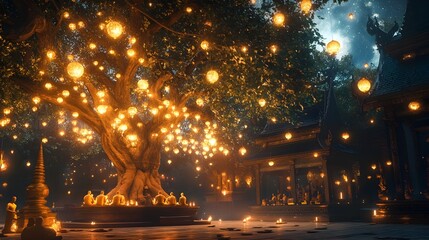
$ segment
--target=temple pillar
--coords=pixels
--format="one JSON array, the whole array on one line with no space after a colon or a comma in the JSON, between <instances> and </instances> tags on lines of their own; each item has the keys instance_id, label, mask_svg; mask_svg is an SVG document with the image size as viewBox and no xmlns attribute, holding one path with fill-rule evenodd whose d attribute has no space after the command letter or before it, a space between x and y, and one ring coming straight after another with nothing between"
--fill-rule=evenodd
<instances>
[{"instance_id":1,"label":"temple pillar","mask_svg":"<svg viewBox=\"0 0 429 240\"><path fill-rule=\"evenodd\" d=\"M390 151L392 163L393 176L394 180L395 190L395 195L396 199L400 200L404 200L404 187L402 179L401 166L399 160L398 150L397 131L397 126L392 109L385 108L385 118L386 124L388 128L388 132L390 145Z\"/></svg>"},{"instance_id":2,"label":"temple pillar","mask_svg":"<svg viewBox=\"0 0 429 240\"><path fill-rule=\"evenodd\" d=\"M296 171L295 166L295 161L293 161L293 163L290 167L290 171L291 175L290 177L291 191L292 199L293 197L295 204L297 201L296 184L296 179L295 175Z\"/></svg>"},{"instance_id":3,"label":"temple pillar","mask_svg":"<svg viewBox=\"0 0 429 240\"><path fill-rule=\"evenodd\" d=\"M411 182L412 190L413 188L412 195L413 199L419 200L424 199L422 193L424 189L422 181L423 179L421 168L421 160L417 159L416 152L417 151L415 147L416 144L415 139L415 132L411 128L409 124L403 123L402 127L404 131L406 150L407 148L407 157L409 170L409 174Z\"/></svg>"},{"instance_id":4,"label":"temple pillar","mask_svg":"<svg viewBox=\"0 0 429 240\"><path fill-rule=\"evenodd\" d=\"M260 164L258 164L256 165L255 174L255 180L256 198L256 204L259 205L261 204L261 185L260 187L261 181Z\"/></svg>"},{"instance_id":5,"label":"temple pillar","mask_svg":"<svg viewBox=\"0 0 429 240\"><path fill-rule=\"evenodd\" d=\"M327 169L327 161L326 157L323 157L322 160L322 171L324 174L323 180L324 190L324 196L326 204L329 204L330 200L329 183L328 178L328 174L329 176Z\"/></svg>"}]
</instances>

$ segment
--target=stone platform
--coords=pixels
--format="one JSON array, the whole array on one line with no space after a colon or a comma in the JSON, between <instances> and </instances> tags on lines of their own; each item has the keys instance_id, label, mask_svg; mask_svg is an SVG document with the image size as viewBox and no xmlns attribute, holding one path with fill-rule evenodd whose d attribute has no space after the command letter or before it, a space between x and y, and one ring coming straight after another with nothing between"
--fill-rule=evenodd
<instances>
[{"instance_id":1,"label":"stone platform","mask_svg":"<svg viewBox=\"0 0 429 240\"><path fill-rule=\"evenodd\" d=\"M201 223L199 222L195 222L198 207L178 206L108 206L100 207L95 206L91 207L67 207L55 209L58 218L62 223L63 227L77 227L81 228L96 227L122 227L145 226L176 225L191 225Z\"/></svg>"},{"instance_id":2,"label":"stone platform","mask_svg":"<svg viewBox=\"0 0 429 240\"><path fill-rule=\"evenodd\" d=\"M429 224L429 201L387 201L386 202L376 203L377 207L375 215L373 214L372 220L377 223L389 223L422 224Z\"/></svg>"}]
</instances>

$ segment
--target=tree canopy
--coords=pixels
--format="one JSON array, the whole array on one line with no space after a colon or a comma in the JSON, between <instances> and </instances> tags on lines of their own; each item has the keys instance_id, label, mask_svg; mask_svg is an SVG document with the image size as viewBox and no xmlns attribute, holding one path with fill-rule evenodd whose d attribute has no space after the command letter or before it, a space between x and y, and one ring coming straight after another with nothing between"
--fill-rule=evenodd
<instances>
[{"instance_id":1,"label":"tree canopy","mask_svg":"<svg viewBox=\"0 0 429 240\"><path fill-rule=\"evenodd\" d=\"M112 191L120 191L131 199L140 199L143 186L148 185L153 192L162 191L159 181L158 171L161 151L195 155L199 166L211 166L209 159L219 154L232 155L244 154L250 136L259 131L266 121L292 121L294 113L315 102L320 78L319 52L315 48L321 41L312 19L314 10L322 6L327 0L312 1L312 9L301 9L301 2L289 1L264 1L260 6L246 0L168 1L144 1L134 0L112 1L45 1L15 0L2 3L5 13L1 25L1 79L4 111L0 123L14 131L26 123L9 118L11 112L32 108L38 118L48 119L38 122L54 126L60 136L73 134L79 142L86 143L98 135L104 150L118 172L118 184ZM59 110L44 117L40 111L45 104L57 106ZM33 103L21 104L19 94L22 89Z\"/></svg>"}]
</instances>

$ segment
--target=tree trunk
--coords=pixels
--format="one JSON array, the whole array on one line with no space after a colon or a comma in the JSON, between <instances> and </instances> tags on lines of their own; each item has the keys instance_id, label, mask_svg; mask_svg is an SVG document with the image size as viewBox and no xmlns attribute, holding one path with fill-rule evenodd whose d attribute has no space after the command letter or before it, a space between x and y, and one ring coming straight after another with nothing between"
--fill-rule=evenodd
<instances>
[{"instance_id":1,"label":"tree trunk","mask_svg":"<svg viewBox=\"0 0 429 240\"><path fill-rule=\"evenodd\" d=\"M154 196L160 192L167 196L161 185L160 176L158 171L160 164L161 156L160 152L161 148L161 142L157 141L149 141L138 149L128 146L122 142L112 134L107 133L101 134L102 146L109 159L113 162L118 174L117 185L107 194L110 199L118 192L125 196L126 199L130 201L143 201L143 191L146 185L150 192L151 196Z\"/></svg>"}]
</instances>

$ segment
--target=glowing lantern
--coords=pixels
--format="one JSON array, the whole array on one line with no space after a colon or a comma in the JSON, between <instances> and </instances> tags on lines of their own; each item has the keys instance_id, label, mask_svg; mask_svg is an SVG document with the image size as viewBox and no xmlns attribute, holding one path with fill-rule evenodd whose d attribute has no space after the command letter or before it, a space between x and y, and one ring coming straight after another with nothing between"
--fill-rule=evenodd
<instances>
[{"instance_id":1,"label":"glowing lantern","mask_svg":"<svg viewBox=\"0 0 429 240\"><path fill-rule=\"evenodd\" d=\"M316 151L313 155L313 157L317 158L319 155Z\"/></svg>"},{"instance_id":2,"label":"glowing lantern","mask_svg":"<svg viewBox=\"0 0 429 240\"><path fill-rule=\"evenodd\" d=\"M302 0L300 4L301 9L305 14L309 13L310 9L311 11L312 4L311 0Z\"/></svg>"},{"instance_id":3,"label":"glowing lantern","mask_svg":"<svg viewBox=\"0 0 429 240\"><path fill-rule=\"evenodd\" d=\"M138 88L143 89L141 90L145 90L148 89L149 85L148 80L142 79L143 80L139 80L137 83Z\"/></svg>"},{"instance_id":4,"label":"glowing lantern","mask_svg":"<svg viewBox=\"0 0 429 240\"><path fill-rule=\"evenodd\" d=\"M200 165L199 167L198 165L196 168L196 171L200 171L201 169Z\"/></svg>"},{"instance_id":5,"label":"glowing lantern","mask_svg":"<svg viewBox=\"0 0 429 240\"><path fill-rule=\"evenodd\" d=\"M90 49L95 49L96 48L96 44L92 43L90 43L89 46Z\"/></svg>"},{"instance_id":6,"label":"glowing lantern","mask_svg":"<svg viewBox=\"0 0 429 240\"><path fill-rule=\"evenodd\" d=\"M192 8L190 7L186 7L186 11L187 13L191 13L192 12Z\"/></svg>"},{"instance_id":7,"label":"glowing lantern","mask_svg":"<svg viewBox=\"0 0 429 240\"><path fill-rule=\"evenodd\" d=\"M242 155L245 155L247 152L246 148L242 147L239 149L239 153Z\"/></svg>"},{"instance_id":8,"label":"glowing lantern","mask_svg":"<svg viewBox=\"0 0 429 240\"><path fill-rule=\"evenodd\" d=\"M58 103L61 103L65 100L61 97L58 97L57 100Z\"/></svg>"},{"instance_id":9,"label":"glowing lantern","mask_svg":"<svg viewBox=\"0 0 429 240\"><path fill-rule=\"evenodd\" d=\"M285 15L280 12L278 12L274 14L273 19L273 23L278 26L283 26L285 21Z\"/></svg>"},{"instance_id":10,"label":"glowing lantern","mask_svg":"<svg viewBox=\"0 0 429 240\"><path fill-rule=\"evenodd\" d=\"M408 104L408 108L412 111L416 111L420 109L421 106L419 102L415 101L413 101Z\"/></svg>"},{"instance_id":11,"label":"glowing lantern","mask_svg":"<svg viewBox=\"0 0 429 240\"><path fill-rule=\"evenodd\" d=\"M171 162L173 161L169 159L167 162L169 164L173 163Z\"/></svg>"},{"instance_id":12,"label":"glowing lantern","mask_svg":"<svg viewBox=\"0 0 429 240\"><path fill-rule=\"evenodd\" d=\"M270 167L274 165L274 161L269 161L268 164Z\"/></svg>"},{"instance_id":13,"label":"glowing lantern","mask_svg":"<svg viewBox=\"0 0 429 240\"><path fill-rule=\"evenodd\" d=\"M40 103L41 100L40 97L36 97L38 96L34 97L33 96L32 100L36 105Z\"/></svg>"},{"instance_id":14,"label":"glowing lantern","mask_svg":"<svg viewBox=\"0 0 429 240\"><path fill-rule=\"evenodd\" d=\"M42 141L43 143L47 143L48 141L48 139L47 138L43 138Z\"/></svg>"},{"instance_id":15,"label":"glowing lantern","mask_svg":"<svg viewBox=\"0 0 429 240\"><path fill-rule=\"evenodd\" d=\"M348 132L344 132L343 134L342 132L342 138L345 140L349 139L350 136Z\"/></svg>"},{"instance_id":16,"label":"glowing lantern","mask_svg":"<svg viewBox=\"0 0 429 240\"><path fill-rule=\"evenodd\" d=\"M340 49L340 43L337 41L335 40L333 40L329 42L326 46L326 51L327 51L329 55L336 55Z\"/></svg>"},{"instance_id":17,"label":"glowing lantern","mask_svg":"<svg viewBox=\"0 0 429 240\"><path fill-rule=\"evenodd\" d=\"M70 23L69 26L70 30L74 31L76 28L76 24L74 23Z\"/></svg>"},{"instance_id":18,"label":"glowing lantern","mask_svg":"<svg viewBox=\"0 0 429 240\"><path fill-rule=\"evenodd\" d=\"M372 164L371 167L371 169L375 170L376 168L376 164Z\"/></svg>"},{"instance_id":19,"label":"glowing lantern","mask_svg":"<svg viewBox=\"0 0 429 240\"><path fill-rule=\"evenodd\" d=\"M47 56L50 60L54 59L56 55L54 51L50 50L48 50L46 54Z\"/></svg>"},{"instance_id":20,"label":"glowing lantern","mask_svg":"<svg viewBox=\"0 0 429 240\"><path fill-rule=\"evenodd\" d=\"M75 118L79 117L79 113L78 112L74 112L73 111L72 116Z\"/></svg>"},{"instance_id":21,"label":"glowing lantern","mask_svg":"<svg viewBox=\"0 0 429 240\"><path fill-rule=\"evenodd\" d=\"M107 112L108 106L106 105L101 105L97 106L97 112L100 114L105 114Z\"/></svg>"},{"instance_id":22,"label":"glowing lantern","mask_svg":"<svg viewBox=\"0 0 429 240\"><path fill-rule=\"evenodd\" d=\"M204 100L202 98L198 98L196 101L196 104L199 106L203 106L204 104Z\"/></svg>"},{"instance_id":23,"label":"glowing lantern","mask_svg":"<svg viewBox=\"0 0 429 240\"><path fill-rule=\"evenodd\" d=\"M72 62L67 65L67 72L70 76L74 78L78 78L82 76L84 72L84 68L83 65L78 62Z\"/></svg>"},{"instance_id":24,"label":"glowing lantern","mask_svg":"<svg viewBox=\"0 0 429 240\"><path fill-rule=\"evenodd\" d=\"M71 17L70 16L69 12L64 12L63 15L63 17L67 19L67 18Z\"/></svg>"},{"instance_id":25,"label":"glowing lantern","mask_svg":"<svg viewBox=\"0 0 429 240\"><path fill-rule=\"evenodd\" d=\"M210 83L212 84L218 81L219 77L219 75L217 71L215 70L209 70L206 75L206 78L209 82Z\"/></svg>"},{"instance_id":26,"label":"glowing lantern","mask_svg":"<svg viewBox=\"0 0 429 240\"><path fill-rule=\"evenodd\" d=\"M118 129L123 132L127 130L128 128L126 124L121 124Z\"/></svg>"},{"instance_id":27,"label":"glowing lantern","mask_svg":"<svg viewBox=\"0 0 429 240\"><path fill-rule=\"evenodd\" d=\"M200 47L204 50L208 50L209 46L209 42L205 40L203 40L200 45Z\"/></svg>"},{"instance_id":28,"label":"glowing lantern","mask_svg":"<svg viewBox=\"0 0 429 240\"><path fill-rule=\"evenodd\" d=\"M387 161L386 164L387 166L391 166L392 165L392 161Z\"/></svg>"},{"instance_id":29,"label":"glowing lantern","mask_svg":"<svg viewBox=\"0 0 429 240\"><path fill-rule=\"evenodd\" d=\"M288 132L285 134L285 138L288 140L290 140L292 137L292 133Z\"/></svg>"},{"instance_id":30,"label":"glowing lantern","mask_svg":"<svg viewBox=\"0 0 429 240\"><path fill-rule=\"evenodd\" d=\"M133 118L137 113L138 112L136 107L129 107L128 110L128 114Z\"/></svg>"},{"instance_id":31,"label":"glowing lantern","mask_svg":"<svg viewBox=\"0 0 429 240\"><path fill-rule=\"evenodd\" d=\"M348 16L349 19L352 20L356 17L355 16L354 13L349 13Z\"/></svg>"},{"instance_id":32,"label":"glowing lantern","mask_svg":"<svg viewBox=\"0 0 429 240\"><path fill-rule=\"evenodd\" d=\"M27 167L30 167L31 166L31 162L29 161L27 161L26 164Z\"/></svg>"},{"instance_id":33,"label":"glowing lantern","mask_svg":"<svg viewBox=\"0 0 429 240\"><path fill-rule=\"evenodd\" d=\"M248 51L248 47L246 46L242 46L241 49L242 52L245 53Z\"/></svg>"},{"instance_id":34,"label":"glowing lantern","mask_svg":"<svg viewBox=\"0 0 429 240\"><path fill-rule=\"evenodd\" d=\"M262 107L264 107L266 104L266 100L261 98L261 99L258 100L259 105Z\"/></svg>"},{"instance_id":35,"label":"glowing lantern","mask_svg":"<svg viewBox=\"0 0 429 240\"><path fill-rule=\"evenodd\" d=\"M130 58L131 57L135 56L136 53L134 49L129 49L127 50L127 54Z\"/></svg>"},{"instance_id":36,"label":"glowing lantern","mask_svg":"<svg viewBox=\"0 0 429 240\"><path fill-rule=\"evenodd\" d=\"M49 90L53 87L51 83L47 83L44 85L47 90Z\"/></svg>"},{"instance_id":37,"label":"glowing lantern","mask_svg":"<svg viewBox=\"0 0 429 240\"><path fill-rule=\"evenodd\" d=\"M358 79L357 86L360 92L364 93L368 93L370 91L371 87L371 81L369 81L369 80L365 78L361 78L359 81Z\"/></svg>"},{"instance_id":38,"label":"glowing lantern","mask_svg":"<svg viewBox=\"0 0 429 240\"><path fill-rule=\"evenodd\" d=\"M138 139L137 135L133 134L129 134L126 136L129 141L134 142L138 140Z\"/></svg>"},{"instance_id":39,"label":"glowing lantern","mask_svg":"<svg viewBox=\"0 0 429 240\"><path fill-rule=\"evenodd\" d=\"M70 94L71 93L67 90L63 90L62 93L62 94L64 97L68 97Z\"/></svg>"},{"instance_id":40,"label":"glowing lantern","mask_svg":"<svg viewBox=\"0 0 429 240\"><path fill-rule=\"evenodd\" d=\"M122 35L123 32L123 28L122 24L116 21L110 21L106 26L107 31L108 35L115 39Z\"/></svg>"},{"instance_id":41,"label":"glowing lantern","mask_svg":"<svg viewBox=\"0 0 429 240\"><path fill-rule=\"evenodd\" d=\"M3 111L4 114L7 115L11 113L11 109L9 108L5 108Z\"/></svg>"},{"instance_id":42,"label":"glowing lantern","mask_svg":"<svg viewBox=\"0 0 429 240\"><path fill-rule=\"evenodd\" d=\"M272 53L276 53L278 50L278 46L276 45L271 45L270 48L270 50Z\"/></svg>"}]
</instances>

